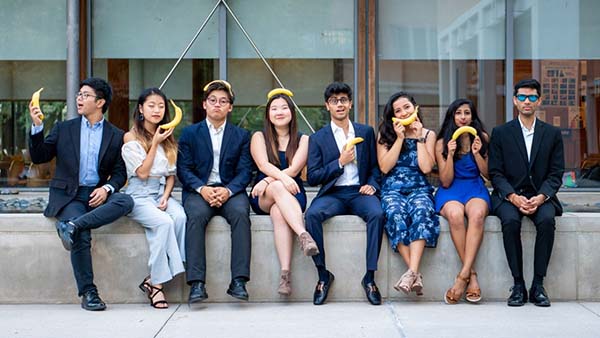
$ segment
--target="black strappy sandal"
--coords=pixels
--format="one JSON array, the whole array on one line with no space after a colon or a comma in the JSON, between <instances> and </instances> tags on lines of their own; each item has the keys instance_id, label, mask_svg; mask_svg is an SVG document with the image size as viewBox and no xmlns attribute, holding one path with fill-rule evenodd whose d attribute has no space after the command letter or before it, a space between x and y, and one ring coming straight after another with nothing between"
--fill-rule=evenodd
<instances>
[{"instance_id":1,"label":"black strappy sandal","mask_svg":"<svg viewBox=\"0 0 600 338\"><path fill-rule=\"evenodd\" d=\"M154 299L158 294L162 293L164 298L164 292L162 287L157 287L151 284L150 283L150 276L147 276L142 282L139 286L140 290L142 290L147 296L150 301L151 306L157 309L166 309L170 306L167 301L163 299L163 300L154 301ZM163 304L167 306L158 306Z\"/></svg>"}]
</instances>

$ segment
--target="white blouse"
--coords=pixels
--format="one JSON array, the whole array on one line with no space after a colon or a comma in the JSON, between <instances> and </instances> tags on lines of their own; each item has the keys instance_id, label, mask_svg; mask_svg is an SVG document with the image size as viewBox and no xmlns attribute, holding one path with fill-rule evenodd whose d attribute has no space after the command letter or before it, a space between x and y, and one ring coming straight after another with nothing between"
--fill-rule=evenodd
<instances>
[{"instance_id":1,"label":"white blouse","mask_svg":"<svg viewBox=\"0 0 600 338\"><path fill-rule=\"evenodd\" d=\"M144 159L146 158L147 154L140 142L136 140L130 141L124 144L122 148L122 156L126 165L127 173L128 177L136 176L136 170L141 166ZM156 153L152 167L151 167L149 176L156 177L163 177L175 175L176 171L176 167L175 162L170 166L165 152L163 146L159 144Z\"/></svg>"}]
</instances>

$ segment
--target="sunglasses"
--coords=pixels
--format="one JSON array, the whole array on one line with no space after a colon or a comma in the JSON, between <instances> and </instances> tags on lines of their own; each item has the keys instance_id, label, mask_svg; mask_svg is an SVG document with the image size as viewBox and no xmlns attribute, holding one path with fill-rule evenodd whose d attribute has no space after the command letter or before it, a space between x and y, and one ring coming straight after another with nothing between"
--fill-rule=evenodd
<instances>
[{"instance_id":1,"label":"sunglasses","mask_svg":"<svg viewBox=\"0 0 600 338\"><path fill-rule=\"evenodd\" d=\"M527 99L529 99L530 102L536 102L539 98L539 96L537 95L533 95L517 94L516 97L518 101L523 102Z\"/></svg>"}]
</instances>

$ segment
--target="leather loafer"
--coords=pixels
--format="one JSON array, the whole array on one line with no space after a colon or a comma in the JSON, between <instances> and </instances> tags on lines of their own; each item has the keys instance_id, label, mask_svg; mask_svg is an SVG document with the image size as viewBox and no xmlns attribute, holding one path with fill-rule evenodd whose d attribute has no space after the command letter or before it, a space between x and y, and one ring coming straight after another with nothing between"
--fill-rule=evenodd
<instances>
[{"instance_id":1,"label":"leather loafer","mask_svg":"<svg viewBox=\"0 0 600 338\"><path fill-rule=\"evenodd\" d=\"M67 251L71 250L76 229L75 225L69 221L65 222L61 221L56 222L56 227L58 235L61 240L63 246Z\"/></svg>"},{"instance_id":2,"label":"leather loafer","mask_svg":"<svg viewBox=\"0 0 600 338\"><path fill-rule=\"evenodd\" d=\"M366 296L369 302L373 305L380 305L381 303L381 295L375 282L373 282L365 283L364 278L361 282L361 284L364 290L365 290Z\"/></svg>"},{"instance_id":3,"label":"leather loafer","mask_svg":"<svg viewBox=\"0 0 600 338\"><path fill-rule=\"evenodd\" d=\"M507 301L507 305L515 307L516 306L523 306L527 301L527 291L524 285L520 284L515 284L511 289L511 294Z\"/></svg>"},{"instance_id":4,"label":"leather loafer","mask_svg":"<svg viewBox=\"0 0 600 338\"><path fill-rule=\"evenodd\" d=\"M93 289L84 293L82 297L81 307L86 310L91 311L101 311L106 309L106 305L99 296L97 290Z\"/></svg>"},{"instance_id":5,"label":"leather loafer","mask_svg":"<svg viewBox=\"0 0 600 338\"><path fill-rule=\"evenodd\" d=\"M188 303L190 304L200 302L208 298L208 296L206 290L205 283L200 281L199 281L191 283L190 291L188 299Z\"/></svg>"},{"instance_id":6,"label":"leather loafer","mask_svg":"<svg viewBox=\"0 0 600 338\"><path fill-rule=\"evenodd\" d=\"M244 279L240 278L236 278L231 281L228 288L227 293L233 297L244 301L248 301L249 297L248 293L245 286L246 282Z\"/></svg>"},{"instance_id":7,"label":"leather loafer","mask_svg":"<svg viewBox=\"0 0 600 338\"><path fill-rule=\"evenodd\" d=\"M529 299L530 302L537 306L543 307L547 307L551 306L551 303L549 298L543 285L533 285L530 290Z\"/></svg>"},{"instance_id":8,"label":"leather loafer","mask_svg":"<svg viewBox=\"0 0 600 338\"><path fill-rule=\"evenodd\" d=\"M322 281L319 281L316 286L314 293L313 300L313 304L316 305L320 305L324 304L327 298L329 290L335 278L333 274L332 273L328 271L329 277L329 281L326 283Z\"/></svg>"}]
</instances>

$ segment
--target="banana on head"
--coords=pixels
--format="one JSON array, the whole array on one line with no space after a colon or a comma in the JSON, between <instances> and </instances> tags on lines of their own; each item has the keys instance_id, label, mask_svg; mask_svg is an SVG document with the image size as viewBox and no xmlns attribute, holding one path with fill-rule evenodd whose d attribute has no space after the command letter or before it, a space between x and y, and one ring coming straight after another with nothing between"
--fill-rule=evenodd
<instances>
[{"instance_id":1,"label":"banana on head","mask_svg":"<svg viewBox=\"0 0 600 338\"><path fill-rule=\"evenodd\" d=\"M276 88L272 90L267 94L267 100L269 100L274 96L280 94L287 95L285 96L292 97L293 95L293 94L290 90L283 88Z\"/></svg>"}]
</instances>

